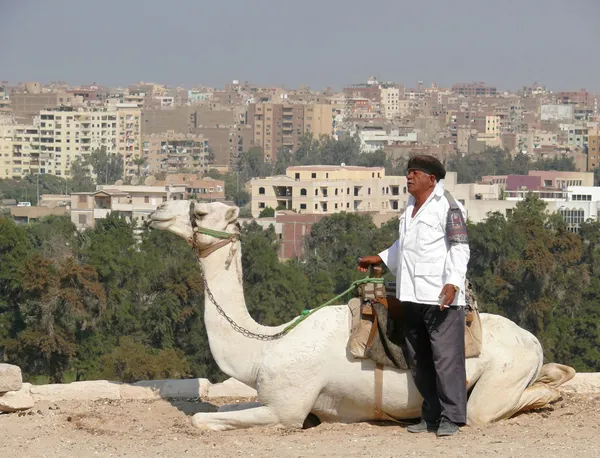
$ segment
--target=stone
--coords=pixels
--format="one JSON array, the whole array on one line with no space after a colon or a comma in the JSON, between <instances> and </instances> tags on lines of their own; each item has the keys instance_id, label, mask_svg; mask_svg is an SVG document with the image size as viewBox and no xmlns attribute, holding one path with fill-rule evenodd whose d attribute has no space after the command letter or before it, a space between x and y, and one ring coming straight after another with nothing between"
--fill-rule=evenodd
<instances>
[{"instance_id":1,"label":"stone","mask_svg":"<svg viewBox=\"0 0 600 458\"><path fill-rule=\"evenodd\" d=\"M34 407L34 400L30 393L30 389L31 385L27 383L23 383L20 390L7 392L0 396L0 412L8 412L6 413L21 411L30 409Z\"/></svg>"},{"instance_id":2,"label":"stone","mask_svg":"<svg viewBox=\"0 0 600 458\"><path fill-rule=\"evenodd\" d=\"M101 399L116 400L121 399L120 392L120 383L101 380L97 381L88 381L74 382L67 384L33 385L30 390L35 401L46 401L51 402L77 400L75 401L86 400L92 401Z\"/></svg>"},{"instance_id":3,"label":"stone","mask_svg":"<svg viewBox=\"0 0 600 458\"><path fill-rule=\"evenodd\" d=\"M233 378L230 378L221 383L214 384L209 387L207 399L210 399L226 397L256 397L257 393L255 389Z\"/></svg>"},{"instance_id":4,"label":"stone","mask_svg":"<svg viewBox=\"0 0 600 458\"><path fill-rule=\"evenodd\" d=\"M18 366L4 363L0 363L0 393L8 392L13 391L19 391L22 386L22 375L21 370Z\"/></svg>"},{"instance_id":5,"label":"stone","mask_svg":"<svg viewBox=\"0 0 600 458\"><path fill-rule=\"evenodd\" d=\"M562 391L574 393L600 393L600 373L576 373L574 378L559 387Z\"/></svg>"},{"instance_id":6,"label":"stone","mask_svg":"<svg viewBox=\"0 0 600 458\"><path fill-rule=\"evenodd\" d=\"M146 399L169 398L206 398L211 384L207 379L197 379L192 379L172 380L174 379L143 381L137 382L132 385L121 385L121 393L123 399Z\"/></svg>"}]
</instances>

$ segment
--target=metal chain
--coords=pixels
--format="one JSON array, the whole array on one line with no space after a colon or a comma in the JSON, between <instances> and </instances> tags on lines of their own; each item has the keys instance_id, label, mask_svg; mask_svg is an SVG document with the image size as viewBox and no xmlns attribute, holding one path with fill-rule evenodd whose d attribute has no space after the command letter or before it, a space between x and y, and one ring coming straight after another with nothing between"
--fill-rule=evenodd
<instances>
[{"instance_id":1,"label":"metal chain","mask_svg":"<svg viewBox=\"0 0 600 458\"><path fill-rule=\"evenodd\" d=\"M250 331L243 327L238 325L233 319L228 316L217 302L208 285L200 260L198 258L198 262L203 283L206 292L211 302L216 308L219 314L226 319L233 329L246 337L264 341L269 341L276 340L282 337L286 334L285 330L279 332L271 335L256 333Z\"/></svg>"}]
</instances>

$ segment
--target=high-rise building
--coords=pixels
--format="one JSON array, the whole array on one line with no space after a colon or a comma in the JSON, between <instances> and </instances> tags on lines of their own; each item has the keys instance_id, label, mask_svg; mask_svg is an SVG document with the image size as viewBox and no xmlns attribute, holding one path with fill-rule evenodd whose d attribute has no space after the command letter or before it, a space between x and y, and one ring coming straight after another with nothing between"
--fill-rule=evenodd
<instances>
[{"instance_id":1,"label":"high-rise building","mask_svg":"<svg viewBox=\"0 0 600 458\"><path fill-rule=\"evenodd\" d=\"M200 135L176 133L172 131L160 134L153 134L144 136L143 141L143 154L147 161L147 174L157 174L163 172L172 173L184 171L197 172L206 170L209 164L208 157L208 141Z\"/></svg>"},{"instance_id":2,"label":"high-rise building","mask_svg":"<svg viewBox=\"0 0 600 458\"><path fill-rule=\"evenodd\" d=\"M299 147L301 138L305 133L311 133L317 137L323 135L331 135L333 128L333 114L331 105L323 104L309 104L305 105L297 104L267 103L251 104L248 109L248 124L252 126L253 132L253 144L262 149L265 162L275 162L279 151L283 149L293 151Z\"/></svg>"},{"instance_id":3,"label":"high-rise building","mask_svg":"<svg viewBox=\"0 0 600 458\"><path fill-rule=\"evenodd\" d=\"M7 164L3 164L4 174L16 178L32 173L51 174L63 177L70 177L72 163L79 157L85 157L95 150L103 148L110 154L119 154L123 159L125 176L132 176L138 171L132 160L141 155L141 111L136 108L121 106L113 109L107 108L85 109L81 108L63 107L40 111L33 125L16 125L12 130L12 144L10 172L6 173Z\"/></svg>"}]
</instances>

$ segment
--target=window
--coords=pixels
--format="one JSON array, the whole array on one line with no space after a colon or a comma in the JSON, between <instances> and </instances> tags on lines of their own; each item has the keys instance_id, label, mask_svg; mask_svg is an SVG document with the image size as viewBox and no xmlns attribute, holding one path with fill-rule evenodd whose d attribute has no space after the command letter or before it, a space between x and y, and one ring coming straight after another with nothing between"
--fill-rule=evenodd
<instances>
[{"instance_id":1,"label":"window","mask_svg":"<svg viewBox=\"0 0 600 458\"><path fill-rule=\"evenodd\" d=\"M264 187L260 187L259 190L259 195L264 195L265 193L265 189Z\"/></svg>"},{"instance_id":2,"label":"window","mask_svg":"<svg viewBox=\"0 0 600 458\"><path fill-rule=\"evenodd\" d=\"M306 210L306 204L300 204L300 209L302 210Z\"/></svg>"},{"instance_id":3,"label":"window","mask_svg":"<svg viewBox=\"0 0 600 458\"><path fill-rule=\"evenodd\" d=\"M295 178L296 180L300 180L300 173L295 173Z\"/></svg>"},{"instance_id":4,"label":"window","mask_svg":"<svg viewBox=\"0 0 600 458\"><path fill-rule=\"evenodd\" d=\"M317 177L316 173L311 173L311 178L316 179Z\"/></svg>"},{"instance_id":5,"label":"window","mask_svg":"<svg viewBox=\"0 0 600 458\"><path fill-rule=\"evenodd\" d=\"M347 195L351 194L350 193L350 188L347 188Z\"/></svg>"},{"instance_id":6,"label":"window","mask_svg":"<svg viewBox=\"0 0 600 458\"><path fill-rule=\"evenodd\" d=\"M144 203L150 203L150 198L149 196L145 196L144 199Z\"/></svg>"},{"instance_id":7,"label":"window","mask_svg":"<svg viewBox=\"0 0 600 458\"><path fill-rule=\"evenodd\" d=\"M335 192L336 197L338 194L338 190L336 187Z\"/></svg>"},{"instance_id":8,"label":"window","mask_svg":"<svg viewBox=\"0 0 600 458\"><path fill-rule=\"evenodd\" d=\"M315 204L315 210L319 209L318 208L318 204Z\"/></svg>"},{"instance_id":9,"label":"window","mask_svg":"<svg viewBox=\"0 0 600 458\"><path fill-rule=\"evenodd\" d=\"M315 196L318 196L318 189L315 189Z\"/></svg>"},{"instance_id":10,"label":"window","mask_svg":"<svg viewBox=\"0 0 600 458\"><path fill-rule=\"evenodd\" d=\"M346 208L349 208L350 207L350 203L346 203Z\"/></svg>"},{"instance_id":11,"label":"window","mask_svg":"<svg viewBox=\"0 0 600 458\"><path fill-rule=\"evenodd\" d=\"M265 203L263 202L259 202L259 206L258 204L259 208L263 209L264 207L265 209Z\"/></svg>"},{"instance_id":12,"label":"window","mask_svg":"<svg viewBox=\"0 0 600 458\"><path fill-rule=\"evenodd\" d=\"M371 188L368 188L368 195L371 195Z\"/></svg>"},{"instance_id":13,"label":"window","mask_svg":"<svg viewBox=\"0 0 600 458\"><path fill-rule=\"evenodd\" d=\"M81 203L87 203L87 195L79 195L78 202Z\"/></svg>"},{"instance_id":14,"label":"window","mask_svg":"<svg viewBox=\"0 0 600 458\"><path fill-rule=\"evenodd\" d=\"M330 177L328 175L330 174L326 173L326 178Z\"/></svg>"},{"instance_id":15,"label":"window","mask_svg":"<svg viewBox=\"0 0 600 458\"><path fill-rule=\"evenodd\" d=\"M302 196L306 196L307 194L307 190L304 188L303 187L300 191L300 195Z\"/></svg>"},{"instance_id":16,"label":"window","mask_svg":"<svg viewBox=\"0 0 600 458\"><path fill-rule=\"evenodd\" d=\"M78 216L78 220L79 224L86 224L87 222L87 218L85 214L79 214Z\"/></svg>"}]
</instances>

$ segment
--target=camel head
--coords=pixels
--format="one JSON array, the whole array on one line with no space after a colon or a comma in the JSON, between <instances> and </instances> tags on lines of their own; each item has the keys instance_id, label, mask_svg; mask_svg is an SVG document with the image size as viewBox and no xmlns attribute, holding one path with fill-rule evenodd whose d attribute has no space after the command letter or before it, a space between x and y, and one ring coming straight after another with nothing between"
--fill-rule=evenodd
<instances>
[{"instance_id":1,"label":"camel head","mask_svg":"<svg viewBox=\"0 0 600 458\"><path fill-rule=\"evenodd\" d=\"M219 202L207 203L198 203L187 200L174 200L165 202L158 207L150 216L152 222L151 227L163 230L167 230L183 238L189 243L195 242L196 246L201 249L208 247L219 241L219 238L198 231L204 229L235 234L239 234L239 226L237 222L239 207L229 206ZM197 227L193 228L192 223Z\"/></svg>"}]
</instances>

